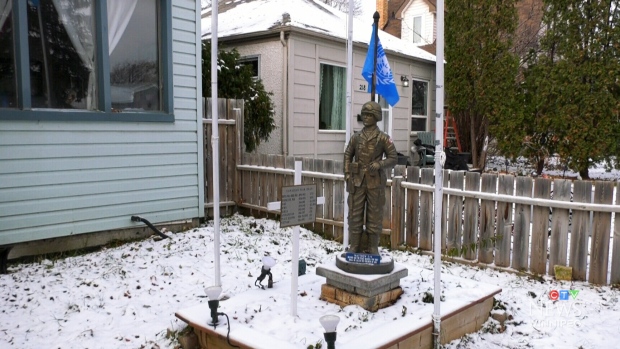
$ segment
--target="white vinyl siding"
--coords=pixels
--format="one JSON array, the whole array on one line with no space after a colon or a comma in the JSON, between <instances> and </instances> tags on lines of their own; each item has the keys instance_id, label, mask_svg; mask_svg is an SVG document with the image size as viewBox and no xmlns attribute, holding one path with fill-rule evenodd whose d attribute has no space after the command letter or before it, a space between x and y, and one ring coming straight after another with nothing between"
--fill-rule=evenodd
<instances>
[{"instance_id":1,"label":"white vinyl siding","mask_svg":"<svg viewBox=\"0 0 620 349\"><path fill-rule=\"evenodd\" d=\"M401 32L401 39L421 45L425 45L433 43L435 39L435 14L430 11L427 1L421 0L414 0L402 11ZM420 18L420 26L419 30L414 28L414 18ZM419 32L420 36L419 40L414 37L414 32Z\"/></svg>"}]
</instances>

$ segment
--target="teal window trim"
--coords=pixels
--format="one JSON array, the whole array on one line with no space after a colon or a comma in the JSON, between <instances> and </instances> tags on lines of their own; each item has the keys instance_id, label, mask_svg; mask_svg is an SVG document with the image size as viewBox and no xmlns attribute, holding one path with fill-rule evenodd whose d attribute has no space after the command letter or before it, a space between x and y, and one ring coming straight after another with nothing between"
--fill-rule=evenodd
<instances>
[{"instance_id":1,"label":"teal window trim","mask_svg":"<svg viewBox=\"0 0 620 349\"><path fill-rule=\"evenodd\" d=\"M31 109L28 36L27 13L27 1L14 0L12 9L13 13L15 54L16 68L16 80L18 96L18 108L12 109L7 108L0 109L0 120L70 121L99 121L122 122L174 122L172 55L172 0L159 0L159 14L160 60L162 95L162 112L130 112L112 113L111 104L110 75L107 18L107 0L94 0L96 29L97 77L99 91L98 98L100 110L94 111L81 110L45 109Z\"/></svg>"},{"instance_id":2,"label":"teal window trim","mask_svg":"<svg viewBox=\"0 0 620 349\"><path fill-rule=\"evenodd\" d=\"M173 69L172 56L172 9L171 0L160 0L160 20L159 30L160 38L160 62L162 68L161 75L162 80L159 85L163 87L162 100L162 106L163 110L169 113L173 113L173 77L172 73Z\"/></svg>"},{"instance_id":3,"label":"teal window trim","mask_svg":"<svg viewBox=\"0 0 620 349\"><path fill-rule=\"evenodd\" d=\"M103 59L96 59L97 73L97 87L99 92L98 97L98 105L101 111L108 113L112 112L111 103L110 67L109 60L108 29L107 16L107 1L95 1L95 29L96 53L98 58L103 57Z\"/></svg>"},{"instance_id":4,"label":"teal window trim","mask_svg":"<svg viewBox=\"0 0 620 349\"><path fill-rule=\"evenodd\" d=\"M17 103L19 109L4 110L0 109L0 120L6 111L17 111L20 109L30 109L31 105L29 61L28 35L27 12L27 1L14 1L12 8L13 13L14 33L13 39L16 71Z\"/></svg>"}]
</instances>

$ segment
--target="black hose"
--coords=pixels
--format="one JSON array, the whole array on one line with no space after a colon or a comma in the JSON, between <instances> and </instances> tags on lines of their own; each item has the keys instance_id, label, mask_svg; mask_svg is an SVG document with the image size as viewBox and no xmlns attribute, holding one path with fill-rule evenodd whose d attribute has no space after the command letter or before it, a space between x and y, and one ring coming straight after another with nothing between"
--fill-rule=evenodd
<instances>
[{"instance_id":1,"label":"black hose","mask_svg":"<svg viewBox=\"0 0 620 349\"><path fill-rule=\"evenodd\" d=\"M222 315L226 316L228 327L227 337L226 337L228 345L235 348L239 348L241 347L232 344L229 339L230 329L230 323L228 315L222 312L220 313L218 313L218 315Z\"/></svg>"},{"instance_id":2,"label":"black hose","mask_svg":"<svg viewBox=\"0 0 620 349\"><path fill-rule=\"evenodd\" d=\"M136 222L142 222L144 223L156 233L156 234L165 239L166 238L170 238L170 237L158 230L152 223L145 219L139 216L131 216L131 221Z\"/></svg>"}]
</instances>

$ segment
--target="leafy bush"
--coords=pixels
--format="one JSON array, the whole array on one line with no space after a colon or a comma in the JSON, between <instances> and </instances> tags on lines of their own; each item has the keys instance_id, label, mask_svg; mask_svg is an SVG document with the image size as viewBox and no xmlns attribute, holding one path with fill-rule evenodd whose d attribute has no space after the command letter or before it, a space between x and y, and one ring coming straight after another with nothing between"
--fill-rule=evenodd
<instances>
[{"instance_id":1,"label":"leafy bush","mask_svg":"<svg viewBox=\"0 0 620 349\"><path fill-rule=\"evenodd\" d=\"M268 141L270 134L276 127L273 117L274 105L271 99L274 93L266 91L261 79L254 80L252 71L250 66L239 63L240 55L236 48L229 51L219 50L218 55L218 98L242 99L245 101L244 116L244 143L248 152L252 152L264 141ZM202 44L202 80L203 94L206 98L211 96L211 42L206 40Z\"/></svg>"}]
</instances>

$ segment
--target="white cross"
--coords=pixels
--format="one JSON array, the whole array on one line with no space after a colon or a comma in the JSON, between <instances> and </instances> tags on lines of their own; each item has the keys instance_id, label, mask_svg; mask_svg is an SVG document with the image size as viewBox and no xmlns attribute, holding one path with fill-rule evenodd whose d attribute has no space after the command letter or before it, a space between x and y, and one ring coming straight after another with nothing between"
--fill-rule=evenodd
<instances>
[{"instance_id":1,"label":"white cross","mask_svg":"<svg viewBox=\"0 0 620 349\"><path fill-rule=\"evenodd\" d=\"M292 264L291 287L291 313L293 316L297 316L297 298L299 259L299 225L293 226L292 243ZM301 185L302 161L295 161L294 185ZM270 202L267 206L268 210L281 210L281 201L276 202ZM325 197L317 197L317 205L323 205L325 202Z\"/></svg>"}]
</instances>

